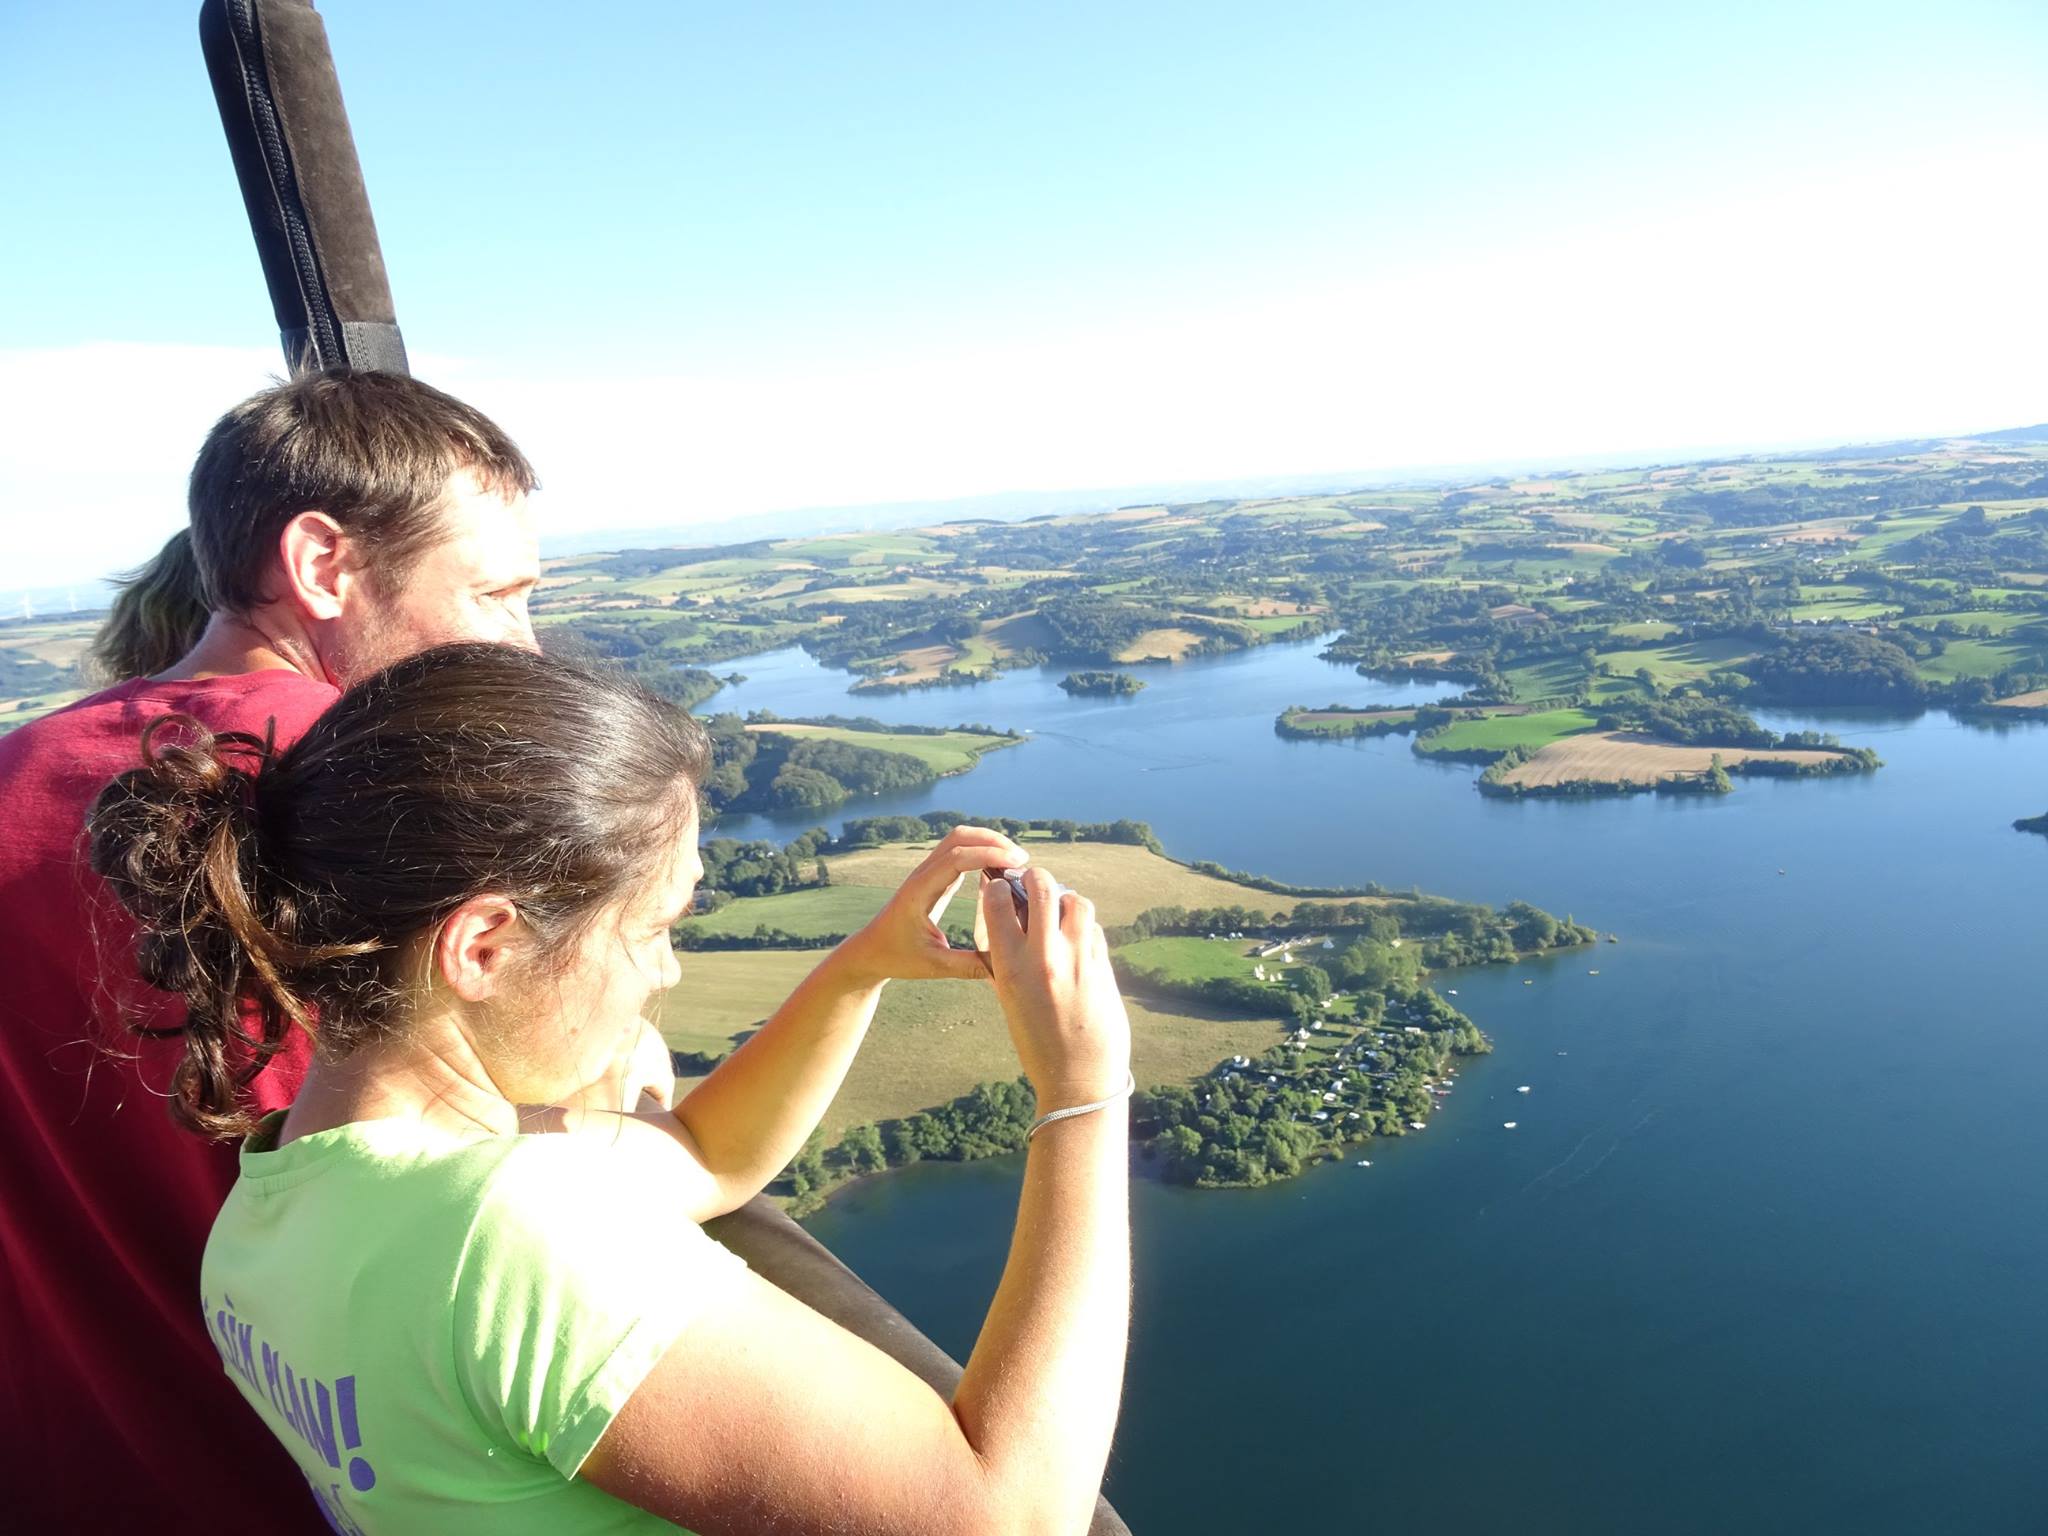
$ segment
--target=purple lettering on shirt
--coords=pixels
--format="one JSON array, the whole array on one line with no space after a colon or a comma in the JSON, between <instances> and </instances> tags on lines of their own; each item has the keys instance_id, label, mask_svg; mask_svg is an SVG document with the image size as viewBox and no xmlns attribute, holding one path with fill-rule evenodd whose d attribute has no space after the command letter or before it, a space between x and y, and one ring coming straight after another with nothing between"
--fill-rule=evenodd
<instances>
[{"instance_id":1,"label":"purple lettering on shirt","mask_svg":"<svg viewBox=\"0 0 2048 1536\"><path fill-rule=\"evenodd\" d=\"M347 1483L358 1494L374 1489L378 1478L365 1450L355 1374L336 1377L331 1384L312 1375L300 1373L269 1341L255 1336L255 1323L246 1323L234 1315L232 1301L218 1310L202 1299L203 1312L210 1314L210 1330L225 1365L247 1381L250 1396L260 1410L267 1396L273 1430L285 1439L278 1420L297 1434L331 1468L340 1470L347 1451ZM345 1534L360 1531L346 1508L341 1483L312 1484L330 1524Z\"/></svg>"}]
</instances>

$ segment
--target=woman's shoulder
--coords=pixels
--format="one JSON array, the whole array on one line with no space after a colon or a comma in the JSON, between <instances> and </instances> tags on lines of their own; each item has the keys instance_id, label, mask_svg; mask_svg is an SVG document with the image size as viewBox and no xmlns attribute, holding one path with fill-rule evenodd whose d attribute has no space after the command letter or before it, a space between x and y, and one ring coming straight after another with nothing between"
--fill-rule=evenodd
<instances>
[{"instance_id":1,"label":"woman's shoulder","mask_svg":"<svg viewBox=\"0 0 2048 1536\"><path fill-rule=\"evenodd\" d=\"M727 1255L682 1213L682 1150L656 1131L631 1119L615 1119L609 1131L600 1127L500 1138L500 1145L475 1154L480 1183L476 1220L480 1237L499 1244L626 1256L620 1250L652 1253L671 1261L697 1253L713 1264Z\"/></svg>"}]
</instances>

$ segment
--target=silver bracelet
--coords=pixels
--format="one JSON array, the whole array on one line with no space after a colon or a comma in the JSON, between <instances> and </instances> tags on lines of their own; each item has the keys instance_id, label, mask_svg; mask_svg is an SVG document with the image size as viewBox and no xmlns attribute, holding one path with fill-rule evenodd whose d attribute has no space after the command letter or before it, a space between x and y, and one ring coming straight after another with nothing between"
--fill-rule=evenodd
<instances>
[{"instance_id":1,"label":"silver bracelet","mask_svg":"<svg viewBox=\"0 0 2048 1536\"><path fill-rule=\"evenodd\" d=\"M1038 1118L1027 1131L1027 1142L1046 1126L1058 1121L1099 1111L1120 1100L1130 1096L1135 1090L1134 1074L1128 1073L1126 1084L1119 1090L1108 1097L1097 1101L1052 1111Z\"/></svg>"}]
</instances>

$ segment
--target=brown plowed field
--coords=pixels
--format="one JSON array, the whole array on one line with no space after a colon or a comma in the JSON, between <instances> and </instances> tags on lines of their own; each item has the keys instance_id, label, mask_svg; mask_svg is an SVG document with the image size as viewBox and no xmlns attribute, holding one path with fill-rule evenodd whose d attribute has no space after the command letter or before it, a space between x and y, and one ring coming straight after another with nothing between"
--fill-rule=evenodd
<instances>
[{"instance_id":1,"label":"brown plowed field","mask_svg":"<svg viewBox=\"0 0 2048 1536\"><path fill-rule=\"evenodd\" d=\"M2041 689L1995 701L2002 707L2020 709L2048 708L2048 689Z\"/></svg>"},{"instance_id":2,"label":"brown plowed field","mask_svg":"<svg viewBox=\"0 0 2048 1536\"><path fill-rule=\"evenodd\" d=\"M1822 750L1760 750L1676 745L1633 733L1595 732L1569 737L1546 746L1505 776L1505 783L1540 786L1577 782L1652 783L1665 778L1704 772L1717 754L1731 771L1739 763L1758 758L1797 762L1819 762L1840 755Z\"/></svg>"}]
</instances>

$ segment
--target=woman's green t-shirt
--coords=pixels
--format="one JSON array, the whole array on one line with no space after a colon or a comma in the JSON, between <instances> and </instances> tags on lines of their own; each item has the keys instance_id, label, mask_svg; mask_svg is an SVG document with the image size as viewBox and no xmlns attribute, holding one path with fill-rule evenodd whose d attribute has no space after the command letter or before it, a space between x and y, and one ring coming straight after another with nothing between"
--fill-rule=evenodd
<instances>
[{"instance_id":1,"label":"woman's green t-shirt","mask_svg":"<svg viewBox=\"0 0 2048 1536\"><path fill-rule=\"evenodd\" d=\"M575 1473L640 1382L689 1325L737 1281L744 1264L687 1221L667 1215L677 1182L657 1139L583 1135L463 1136L400 1120L360 1122L274 1147L279 1114L243 1147L240 1177L212 1230L201 1273L205 1316L229 1374L304 1471L329 1518L341 1532L574 1536L675 1528L576 1479Z\"/></svg>"}]
</instances>

